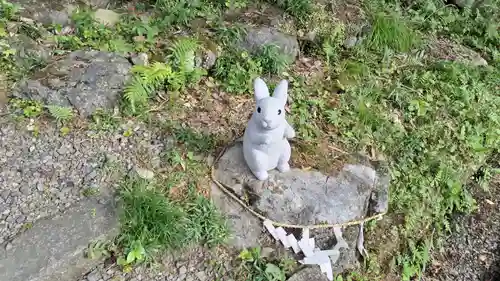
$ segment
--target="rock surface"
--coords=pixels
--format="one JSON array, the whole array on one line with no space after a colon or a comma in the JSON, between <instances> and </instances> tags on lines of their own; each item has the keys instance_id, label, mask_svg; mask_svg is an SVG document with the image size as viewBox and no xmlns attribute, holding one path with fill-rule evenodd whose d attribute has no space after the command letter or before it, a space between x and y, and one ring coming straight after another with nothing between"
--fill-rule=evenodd
<instances>
[{"instance_id":1,"label":"rock surface","mask_svg":"<svg viewBox=\"0 0 500 281\"><path fill-rule=\"evenodd\" d=\"M217 180L232 189L240 198L248 198L253 209L267 216L270 220L291 224L309 225L327 222L332 224L361 219L369 215L387 211L388 205L388 195L389 177L384 165L348 164L334 177L327 177L319 172L294 169L287 173L271 172L269 180L259 181L251 174L244 161L241 142L227 150L216 165L215 175ZM262 228L262 222L241 207L233 200L214 187L211 192L214 202L228 217L234 233L233 245L240 247L247 245L257 246L261 244L258 236ZM350 249L341 249L338 261L332 265L334 273L339 273L359 266L356 244L359 231L359 226L343 228L343 236ZM316 245L322 250L332 249L336 243L333 228L311 230L311 237L315 237Z\"/></svg>"},{"instance_id":2,"label":"rock surface","mask_svg":"<svg viewBox=\"0 0 500 281\"><path fill-rule=\"evenodd\" d=\"M216 173L216 177L218 181L230 187L239 184L243 185L253 207L260 212L266 214L269 219L284 223L306 225L324 223L336 224L364 218L369 211L369 203L375 190L388 190L388 180L382 181L388 175L379 175L375 169L366 165L356 164L352 165L346 164L336 177L328 177L316 171L305 171L298 169L293 169L288 173L271 172L269 180L261 182L255 179L244 162L241 142L227 150L218 163ZM379 202L379 211L384 211L383 207L387 206L387 202ZM385 197L379 195L379 200L388 201Z\"/></svg>"},{"instance_id":3,"label":"rock surface","mask_svg":"<svg viewBox=\"0 0 500 281\"><path fill-rule=\"evenodd\" d=\"M84 0L80 1L72 0L57 0L53 1L45 0L40 1L32 0L12 0L8 2L17 4L24 8L20 11L21 16L32 19L35 21L47 26L54 24L64 26L71 24L71 16L73 12L79 4L83 3L94 8L107 8L110 4L111 1L107 0Z\"/></svg>"},{"instance_id":4,"label":"rock surface","mask_svg":"<svg viewBox=\"0 0 500 281\"><path fill-rule=\"evenodd\" d=\"M261 28L248 27L245 35L243 39L240 43L240 46L250 52L257 52L262 46L267 45L274 45L278 46L282 54L288 56L291 60L295 60L295 59L299 53L299 45L297 40L294 36L285 34L280 32L275 29L268 27L259 27Z\"/></svg>"},{"instance_id":5,"label":"rock surface","mask_svg":"<svg viewBox=\"0 0 500 281\"><path fill-rule=\"evenodd\" d=\"M19 98L38 100L48 105L67 106L73 106L83 118L92 115L97 109L112 109L118 102L125 84L129 78L129 72L131 65L127 59L117 54L97 51L75 51L60 59L55 58L47 67L35 73L33 77L26 81L22 82L12 95Z\"/></svg>"},{"instance_id":6,"label":"rock surface","mask_svg":"<svg viewBox=\"0 0 500 281\"><path fill-rule=\"evenodd\" d=\"M301 270L290 277L287 281L328 281L328 280L325 274L321 272L319 266L314 266L316 267L308 267L304 269Z\"/></svg>"},{"instance_id":7,"label":"rock surface","mask_svg":"<svg viewBox=\"0 0 500 281\"><path fill-rule=\"evenodd\" d=\"M449 39L443 38L436 38L431 40L427 47L428 53L432 60L444 60L455 61L467 64L474 66L485 66L489 64L480 54L473 50L465 46L456 43Z\"/></svg>"},{"instance_id":8,"label":"rock surface","mask_svg":"<svg viewBox=\"0 0 500 281\"><path fill-rule=\"evenodd\" d=\"M99 10L95 11L94 17L96 21L104 25L113 26L120 20L120 14L117 13L111 10L103 9L97 9Z\"/></svg>"},{"instance_id":9,"label":"rock surface","mask_svg":"<svg viewBox=\"0 0 500 281\"><path fill-rule=\"evenodd\" d=\"M223 193L215 184L212 184L211 197L213 201L221 212L225 214L228 220L229 226L232 232L230 240L228 243L235 248L240 249L255 247L259 246L259 240L262 233L263 226L261 221L250 213L236 202Z\"/></svg>"},{"instance_id":10,"label":"rock surface","mask_svg":"<svg viewBox=\"0 0 500 281\"><path fill-rule=\"evenodd\" d=\"M30 229L26 231L8 243L6 247L0 248L0 280L19 281L33 280L40 281L61 281L74 280L101 261L86 259L84 253L92 239L108 239L116 235L118 229L112 200L108 200L105 204L89 201L84 201L66 212L50 219L39 221Z\"/></svg>"}]
</instances>

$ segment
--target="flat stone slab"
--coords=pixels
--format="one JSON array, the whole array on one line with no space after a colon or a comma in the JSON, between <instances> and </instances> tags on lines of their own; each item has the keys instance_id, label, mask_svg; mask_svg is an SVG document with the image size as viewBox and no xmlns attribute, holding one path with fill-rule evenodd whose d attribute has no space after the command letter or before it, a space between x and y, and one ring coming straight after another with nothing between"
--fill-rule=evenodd
<instances>
[{"instance_id":1,"label":"flat stone slab","mask_svg":"<svg viewBox=\"0 0 500 281\"><path fill-rule=\"evenodd\" d=\"M378 163L346 163L336 176L327 176L317 171L306 171L298 169L293 169L286 173L280 173L276 170L271 172L268 181L258 181L249 170L243 158L242 143L238 143L226 151L217 164L215 176L219 182L233 188L234 193L243 198L247 198L250 206L270 219L281 223L307 225L326 223L331 224L344 223L349 221L363 219L368 215L385 211L388 206L388 194L389 178L382 165Z\"/></svg>"},{"instance_id":2,"label":"flat stone slab","mask_svg":"<svg viewBox=\"0 0 500 281\"><path fill-rule=\"evenodd\" d=\"M84 258L84 252L87 248L89 243L97 239L106 239L116 234L118 229L118 225L111 199L105 204L98 203L93 200L87 200L81 202L64 213L55 217L37 222L28 230L16 237L10 242L0 248L0 280L11 281L64 281L75 280L100 262L99 260L92 260Z\"/></svg>"},{"instance_id":3,"label":"flat stone slab","mask_svg":"<svg viewBox=\"0 0 500 281\"><path fill-rule=\"evenodd\" d=\"M290 277L287 281L328 281L328 280L325 274L321 272L319 266L317 266L311 267L313 266L302 269Z\"/></svg>"}]
</instances>

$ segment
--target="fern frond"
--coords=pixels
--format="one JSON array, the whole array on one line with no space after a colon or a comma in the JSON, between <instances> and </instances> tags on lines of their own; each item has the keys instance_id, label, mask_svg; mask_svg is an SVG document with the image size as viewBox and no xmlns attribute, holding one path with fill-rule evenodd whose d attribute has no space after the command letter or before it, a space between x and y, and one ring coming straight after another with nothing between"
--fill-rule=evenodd
<instances>
[{"instance_id":1,"label":"fern frond","mask_svg":"<svg viewBox=\"0 0 500 281\"><path fill-rule=\"evenodd\" d=\"M164 83L167 79L173 75L173 73L172 68L168 65L164 63L156 62L151 67L145 75L147 75L149 80L156 84L158 86Z\"/></svg>"},{"instance_id":2,"label":"fern frond","mask_svg":"<svg viewBox=\"0 0 500 281\"><path fill-rule=\"evenodd\" d=\"M58 121L67 121L73 118L73 110L71 107L67 107L52 105L51 105L46 106L46 107L53 118L54 118Z\"/></svg>"},{"instance_id":3,"label":"fern frond","mask_svg":"<svg viewBox=\"0 0 500 281\"><path fill-rule=\"evenodd\" d=\"M190 72L194 70L195 66L195 54L200 46L197 40L190 38L181 38L174 42L173 45L169 49L171 53L169 58L171 58L181 71Z\"/></svg>"},{"instance_id":4,"label":"fern frond","mask_svg":"<svg viewBox=\"0 0 500 281\"><path fill-rule=\"evenodd\" d=\"M146 104L151 94L154 90L153 86L145 81L141 76L134 76L131 81L126 87L124 91L124 97L129 103L133 112L135 113L138 105Z\"/></svg>"}]
</instances>

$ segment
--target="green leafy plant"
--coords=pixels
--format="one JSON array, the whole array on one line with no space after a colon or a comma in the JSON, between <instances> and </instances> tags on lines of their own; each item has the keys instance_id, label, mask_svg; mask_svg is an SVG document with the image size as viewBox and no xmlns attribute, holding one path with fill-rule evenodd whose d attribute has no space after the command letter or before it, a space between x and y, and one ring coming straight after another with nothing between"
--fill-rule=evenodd
<instances>
[{"instance_id":1,"label":"green leafy plant","mask_svg":"<svg viewBox=\"0 0 500 281\"><path fill-rule=\"evenodd\" d=\"M58 121L63 122L71 120L74 116L73 111L73 109L69 107L58 106L54 105L48 105L47 108L52 117L56 119Z\"/></svg>"},{"instance_id":2,"label":"green leafy plant","mask_svg":"<svg viewBox=\"0 0 500 281\"><path fill-rule=\"evenodd\" d=\"M149 66L143 66L137 65L132 68L133 77L125 89L124 93L124 97L131 109L133 113L137 113L138 109L144 108L152 94L156 91L164 87L167 82L173 82L176 84L180 83L171 67L164 63L156 62Z\"/></svg>"},{"instance_id":3,"label":"green leafy plant","mask_svg":"<svg viewBox=\"0 0 500 281\"><path fill-rule=\"evenodd\" d=\"M252 80L262 72L262 69L259 62L254 60L246 51L239 51L235 50L226 53L218 59L214 68L214 76L223 84L226 91L237 94L242 94L251 90L251 86Z\"/></svg>"},{"instance_id":4,"label":"green leafy plant","mask_svg":"<svg viewBox=\"0 0 500 281\"><path fill-rule=\"evenodd\" d=\"M188 38L177 39L170 49L170 53L167 57L170 64L155 62L153 64L146 66L137 65L132 68L133 77L124 91L124 97L133 114L145 109L149 99L155 91L165 89L177 91L190 84L197 81L206 73L195 66L195 53L199 46L196 41Z\"/></svg>"},{"instance_id":5,"label":"green leafy plant","mask_svg":"<svg viewBox=\"0 0 500 281\"><path fill-rule=\"evenodd\" d=\"M255 59L262 68L264 73L275 74L281 74L286 71L288 67L291 60L288 56L280 52L280 48L276 45L263 45L260 49L255 56Z\"/></svg>"},{"instance_id":6,"label":"green leafy plant","mask_svg":"<svg viewBox=\"0 0 500 281\"><path fill-rule=\"evenodd\" d=\"M177 71L183 80L178 85L174 85L176 89L182 88L186 84L198 82L201 77L207 73L203 70L196 67L196 57L197 51L201 48L197 40L190 38L180 38L175 41L169 49L170 51L168 58L176 68Z\"/></svg>"},{"instance_id":7,"label":"green leafy plant","mask_svg":"<svg viewBox=\"0 0 500 281\"><path fill-rule=\"evenodd\" d=\"M5 0L1 0L0 3L0 18L3 20L9 20L13 19L14 16L16 16L18 12L20 7L16 4L9 2Z\"/></svg>"},{"instance_id":8,"label":"green leafy plant","mask_svg":"<svg viewBox=\"0 0 500 281\"><path fill-rule=\"evenodd\" d=\"M15 99L11 99L10 102L11 105L14 110L14 113L19 113L21 117L32 118L37 117L43 114L43 106L40 102L33 100Z\"/></svg>"},{"instance_id":9,"label":"green leafy plant","mask_svg":"<svg viewBox=\"0 0 500 281\"><path fill-rule=\"evenodd\" d=\"M264 257L261 256L261 248L257 247L258 248L246 249L241 251L238 257L242 262L240 270L239 276L243 276L244 280L253 281L282 281L286 280L286 272L278 265L274 263L266 261Z\"/></svg>"}]
</instances>

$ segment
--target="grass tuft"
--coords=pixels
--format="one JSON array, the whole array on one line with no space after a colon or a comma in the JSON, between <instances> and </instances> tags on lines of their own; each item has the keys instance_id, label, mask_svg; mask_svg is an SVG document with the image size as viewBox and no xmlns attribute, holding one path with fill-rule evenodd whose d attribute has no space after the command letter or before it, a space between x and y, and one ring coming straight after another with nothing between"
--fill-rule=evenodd
<instances>
[{"instance_id":1,"label":"grass tuft","mask_svg":"<svg viewBox=\"0 0 500 281\"><path fill-rule=\"evenodd\" d=\"M120 195L121 203L120 214L121 232L117 242L125 250L127 255L137 249L143 249L142 257L149 259L153 258L159 251L178 249L191 245L202 243L208 246L215 246L225 241L230 233L223 217L215 208L210 200L196 195L185 202L173 201L157 190L155 186L145 180L137 178L128 178L123 183Z\"/></svg>"},{"instance_id":2,"label":"grass tuft","mask_svg":"<svg viewBox=\"0 0 500 281\"><path fill-rule=\"evenodd\" d=\"M419 40L419 35L408 26L406 22L401 19L397 14L393 13L389 14L382 13L378 13L373 16L373 21L372 32L369 39L369 46L377 50L384 50L385 48L389 48L399 52L407 52L418 44Z\"/></svg>"}]
</instances>

